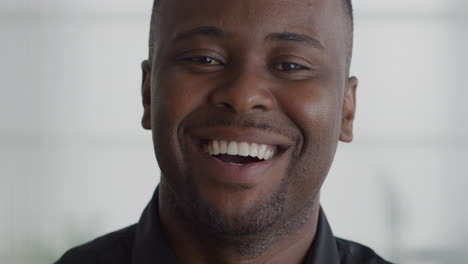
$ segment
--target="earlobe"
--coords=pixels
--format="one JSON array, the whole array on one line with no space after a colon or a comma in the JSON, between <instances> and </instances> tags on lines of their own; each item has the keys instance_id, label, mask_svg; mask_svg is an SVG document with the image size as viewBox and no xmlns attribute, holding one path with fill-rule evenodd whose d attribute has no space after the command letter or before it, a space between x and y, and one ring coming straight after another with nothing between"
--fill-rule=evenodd
<instances>
[{"instance_id":1,"label":"earlobe","mask_svg":"<svg viewBox=\"0 0 468 264\"><path fill-rule=\"evenodd\" d=\"M151 66L149 60L144 60L141 65L142 69L142 102L144 111L141 123L143 128L148 130L152 129L151 124Z\"/></svg>"},{"instance_id":2,"label":"earlobe","mask_svg":"<svg viewBox=\"0 0 468 264\"><path fill-rule=\"evenodd\" d=\"M350 77L347 82L346 88L344 96L342 115L342 121L341 128L340 141L348 143L353 140L353 123L355 118L356 108L356 93L358 82L357 77Z\"/></svg>"}]
</instances>

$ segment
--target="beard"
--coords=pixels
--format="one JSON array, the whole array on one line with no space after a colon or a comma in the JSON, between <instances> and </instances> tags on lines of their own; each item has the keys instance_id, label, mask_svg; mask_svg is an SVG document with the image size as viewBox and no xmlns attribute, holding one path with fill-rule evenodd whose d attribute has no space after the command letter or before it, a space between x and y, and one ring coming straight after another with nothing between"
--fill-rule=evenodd
<instances>
[{"instance_id":1,"label":"beard","mask_svg":"<svg viewBox=\"0 0 468 264\"><path fill-rule=\"evenodd\" d=\"M242 256L258 256L281 238L289 235L305 224L312 215L314 204L318 204L318 193L322 179L310 180L310 172L317 168L315 162L306 161L290 164L286 170L286 175L270 193L267 197L257 200L240 212L227 214L223 209L204 199L193 174L195 164L190 161L187 156L182 156L184 166L174 166L162 171L160 183L165 191L163 192L164 198L172 212L180 219L195 233L202 243L209 242L214 248L215 253L217 247L227 246L238 251ZM267 124L259 124L242 120L234 123L226 119L220 119L209 124L192 124L191 127L207 127L221 125L228 125L242 127L252 127L276 132L280 134L287 135L291 138L298 138L294 132L275 129ZM299 148L292 154L291 160L297 161L303 158ZM181 153L186 153L185 144L180 144ZM180 133L178 142L184 142ZM326 175L325 170L318 175ZM243 189L242 185L233 188ZM161 162L161 164L171 164L169 162ZM171 160L177 160L176 156Z\"/></svg>"},{"instance_id":2,"label":"beard","mask_svg":"<svg viewBox=\"0 0 468 264\"><path fill-rule=\"evenodd\" d=\"M282 217L285 208L286 186L282 185L265 201L259 201L242 213L240 213L233 215L227 215L217 208L211 206L206 202L202 200L198 193L195 193L190 208L193 212L191 213L199 212L195 220L205 227L209 227L212 232L225 236L234 237L254 236L263 233L268 233L269 228L275 225Z\"/></svg>"},{"instance_id":3,"label":"beard","mask_svg":"<svg viewBox=\"0 0 468 264\"><path fill-rule=\"evenodd\" d=\"M287 184L281 184L277 190L266 200L258 201L252 206L242 213L232 215L228 215L219 209L204 201L196 188L191 188L186 192L184 196L177 195L171 187L167 188L165 198L170 204L174 212L181 219L186 222L188 226L192 226L194 232L198 233L201 241L210 243L215 251L217 247L223 248L227 246L233 249L243 256L252 258L260 255L272 245L279 238L287 234L289 228L282 229L278 232L274 227L284 219L286 204L287 188ZM166 184L161 174L161 184ZM192 181L189 186L196 186Z\"/></svg>"},{"instance_id":4,"label":"beard","mask_svg":"<svg viewBox=\"0 0 468 264\"><path fill-rule=\"evenodd\" d=\"M296 232L302 226L307 223L318 205L319 191L323 179L317 178L313 186L305 184L303 180L308 177L308 167L315 164L308 162L306 166L298 166L290 165L286 171L286 175L267 198L254 201L249 207L235 214L228 214L220 208L205 200L197 187L196 178L191 172L195 171L189 167L179 172L184 181L178 183L172 178L161 174L161 186L164 190L163 195L171 210L199 238L201 243L210 243L216 253L217 248L228 247L247 257L255 257L260 255L284 237ZM293 160L298 160L299 152L293 154ZM320 174L326 175L325 169ZM237 187L243 189L242 185Z\"/></svg>"},{"instance_id":5,"label":"beard","mask_svg":"<svg viewBox=\"0 0 468 264\"><path fill-rule=\"evenodd\" d=\"M194 187L185 190L185 194L181 195L175 192L171 186L164 186L165 192L164 199L169 202L170 206L175 214L193 228L193 232L197 233L202 242L211 244L215 253L217 247L229 247L242 256L253 258L260 255L282 238L289 235L306 223L311 216L314 208L314 202L318 201L318 192L311 192L303 205L299 207L289 204L288 194L290 182L284 178L278 188L272 193L268 199L259 201L243 212L235 215L225 213L204 200L199 193L194 182L190 181L189 185ZM161 185L170 185L162 174L161 176ZM293 213L289 211L293 208Z\"/></svg>"},{"instance_id":6,"label":"beard","mask_svg":"<svg viewBox=\"0 0 468 264\"><path fill-rule=\"evenodd\" d=\"M286 182L282 182L275 192L273 192L267 200L258 201L249 208L241 213L228 215L218 208L213 206L202 198L199 191L195 188L196 184L190 180L186 186L193 186L187 190L183 196L176 193L173 188L168 188L167 197L175 211L181 218L193 225L195 229L204 232L208 232L219 237L232 238L241 237L256 236L263 233L268 233L269 229L274 226L283 219L286 206L287 186ZM192 176L187 179L193 179Z\"/></svg>"}]
</instances>

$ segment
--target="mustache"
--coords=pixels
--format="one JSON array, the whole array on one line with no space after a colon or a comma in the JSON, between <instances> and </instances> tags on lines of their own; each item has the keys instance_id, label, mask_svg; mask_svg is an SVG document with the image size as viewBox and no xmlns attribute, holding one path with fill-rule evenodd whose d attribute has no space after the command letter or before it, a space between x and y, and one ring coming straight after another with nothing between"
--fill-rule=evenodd
<instances>
[{"instance_id":1,"label":"mustache","mask_svg":"<svg viewBox=\"0 0 468 264\"><path fill-rule=\"evenodd\" d=\"M203 118L193 118L190 123L186 124L186 130L220 127L225 127L246 128L252 128L260 130L267 132L279 134L290 138L295 140L298 137L295 129L292 129L290 125L282 125L277 119L267 118L250 117L246 116L241 117L215 116L217 117Z\"/></svg>"}]
</instances>

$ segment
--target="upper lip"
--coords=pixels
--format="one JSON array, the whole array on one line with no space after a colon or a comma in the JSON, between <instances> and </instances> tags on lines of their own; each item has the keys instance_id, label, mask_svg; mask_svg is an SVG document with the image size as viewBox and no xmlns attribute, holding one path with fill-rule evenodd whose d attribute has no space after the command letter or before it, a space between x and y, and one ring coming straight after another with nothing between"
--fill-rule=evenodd
<instances>
[{"instance_id":1,"label":"upper lip","mask_svg":"<svg viewBox=\"0 0 468 264\"><path fill-rule=\"evenodd\" d=\"M203 140L222 140L251 143L262 144L273 146L277 146L281 150L285 150L295 143L290 138L283 135L262 130L254 128L247 128L225 127L211 127L209 128L200 128L192 130L189 134L195 140L199 140L201 144Z\"/></svg>"}]
</instances>

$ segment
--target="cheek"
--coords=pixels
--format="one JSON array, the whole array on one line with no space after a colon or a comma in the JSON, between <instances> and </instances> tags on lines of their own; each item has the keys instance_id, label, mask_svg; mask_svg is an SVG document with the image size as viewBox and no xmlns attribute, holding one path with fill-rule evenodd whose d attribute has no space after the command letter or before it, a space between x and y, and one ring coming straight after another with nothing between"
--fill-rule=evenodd
<instances>
[{"instance_id":1,"label":"cheek","mask_svg":"<svg viewBox=\"0 0 468 264\"><path fill-rule=\"evenodd\" d=\"M306 86L296 87L296 89L283 92L280 96L282 99L282 107L291 120L293 121L301 131L305 143L317 137L317 144L328 138L337 138L339 127L338 128L341 112L340 95L339 93L340 89L336 86L329 86L310 85Z\"/></svg>"},{"instance_id":2,"label":"cheek","mask_svg":"<svg viewBox=\"0 0 468 264\"><path fill-rule=\"evenodd\" d=\"M152 104L154 108L153 109L155 126L157 130L169 131L171 135L175 136L180 125L187 116L201 105L205 101L206 95L205 96L206 91L202 82L189 77L183 74L178 74L174 71L168 71L158 74L163 77L156 77L158 81L153 88L154 94Z\"/></svg>"},{"instance_id":3,"label":"cheek","mask_svg":"<svg viewBox=\"0 0 468 264\"><path fill-rule=\"evenodd\" d=\"M307 172L300 175L307 175L306 185L314 184L314 186L320 183L326 175L331 164L335 153L339 136L341 108L340 99L339 86L323 85L316 85L297 87L294 91L290 91L281 95L283 108L288 116L295 124L301 132L302 139L299 143L294 155L296 156L296 166Z\"/></svg>"},{"instance_id":4,"label":"cheek","mask_svg":"<svg viewBox=\"0 0 468 264\"><path fill-rule=\"evenodd\" d=\"M206 102L207 94L211 88L206 85L206 80L195 79L190 77L190 75L181 73L175 69L160 72L152 79L156 81L152 89L152 116L153 138L157 156L167 158L172 163L177 162L179 167L183 167L183 160L182 129L184 121L190 114L197 110ZM160 164L167 164L161 161Z\"/></svg>"}]
</instances>

